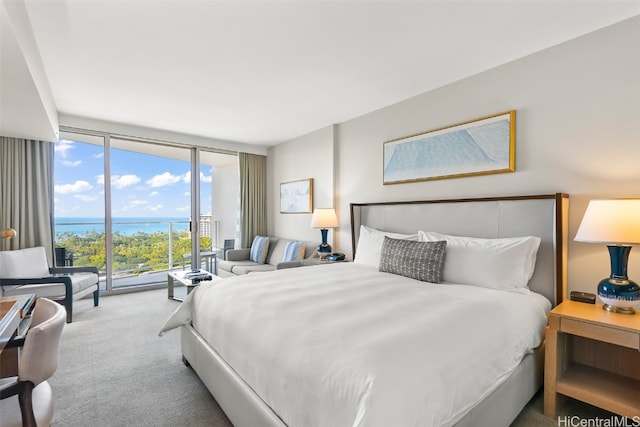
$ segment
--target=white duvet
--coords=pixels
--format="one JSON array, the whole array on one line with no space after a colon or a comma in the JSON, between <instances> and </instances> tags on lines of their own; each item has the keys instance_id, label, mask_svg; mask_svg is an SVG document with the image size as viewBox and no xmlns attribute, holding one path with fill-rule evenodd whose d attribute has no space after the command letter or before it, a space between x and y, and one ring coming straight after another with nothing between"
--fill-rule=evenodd
<instances>
[{"instance_id":1,"label":"white duvet","mask_svg":"<svg viewBox=\"0 0 640 427\"><path fill-rule=\"evenodd\" d=\"M455 423L506 379L526 354L540 344L550 304L544 297L526 290L516 293L462 285L426 283L386 273L356 263L340 263L253 274L221 280L199 286L181 308L199 332L288 426L447 426Z\"/></svg>"}]
</instances>

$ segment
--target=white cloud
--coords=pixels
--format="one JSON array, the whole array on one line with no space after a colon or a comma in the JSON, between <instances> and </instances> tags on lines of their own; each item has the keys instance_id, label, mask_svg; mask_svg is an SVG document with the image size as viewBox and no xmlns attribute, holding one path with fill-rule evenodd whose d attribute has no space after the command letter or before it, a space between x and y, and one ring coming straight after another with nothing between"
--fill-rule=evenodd
<instances>
[{"instance_id":1,"label":"white cloud","mask_svg":"<svg viewBox=\"0 0 640 427\"><path fill-rule=\"evenodd\" d=\"M168 172L158 175L156 175L150 179L145 182L153 188L156 188L174 184L180 181L181 177L172 174Z\"/></svg>"},{"instance_id":2,"label":"white cloud","mask_svg":"<svg viewBox=\"0 0 640 427\"><path fill-rule=\"evenodd\" d=\"M185 193L184 191L183 196L189 197L191 193L188 191L186 192Z\"/></svg>"},{"instance_id":3,"label":"white cloud","mask_svg":"<svg viewBox=\"0 0 640 427\"><path fill-rule=\"evenodd\" d=\"M68 184L56 185L54 187L54 192L62 194L77 193L90 190L94 187L86 181L79 180L72 184Z\"/></svg>"},{"instance_id":4,"label":"white cloud","mask_svg":"<svg viewBox=\"0 0 640 427\"><path fill-rule=\"evenodd\" d=\"M122 189L135 184L139 183L141 179L138 176L129 174L130 175L121 175L123 176L116 175L112 176L111 179L112 186L118 189Z\"/></svg>"},{"instance_id":5,"label":"white cloud","mask_svg":"<svg viewBox=\"0 0 640 427\"><path fill-rule=\"evenodd\" d=\"M80 165L83 162L79 160L73 161L64 160L62 162L64 166L73 167Z\"/></svg>"},{"instance_id":6,"label":"white cloud","mask_svg":"<svg viewBox=\"0 0 640 427\"><path fill-rule=\"evenodd\" d=\"M201 172L200 173L200 181L206 183L211 183L212 181L212 175L206 176Z\"/></svg>"},{"instance_id":7,"label":"white cloud","mask_svg":"<svg viewBox=\"0 0 640 427\"><path fill-rule=\"evenodd\" d=\"M160 194L158 191L154 191L149 194L151 196L156 196Z\"/></svg>"},{"instance_id":8,"label":"white cloud","mask_svg":"<svg viewBox=\"0 0 640 427\"><path fill-rule=\"evenodd\" d=\"M118 189L122 189L129 186L134 185L140 182L142 180L138 176L130 174L128 175L115 175L111 176L111 180L112 186ZM104 185L104 174L100 174L95 176L96 182L99 185Z\"/></svg>"},{"instance_id":9,"label":"white cloud","mask_svg":"<svg viewBox=\"0 0 640 427\"><path fill-rule=\"evenodd\" d=\"M183 212L190 212L190 206L183 206L185 207L180 207L176 208L176 211Z\"/></svg>"},{"instance_id":10,"label":"white cloud","mask_svg":"<svg viewBox=\"0 0 640 427\"><path fill-rule=\"evenodd\" d=\"M149 204L148 203L147 201L139 200L135 200L131 202L131 205L136 206Z\"/></svg>"},{"instance_id":11,"label":"white cloud","mask_svg":"<svg viewBox=\"0 0 640 427\"><path fill-rule=\"evenodd\" d=\"M97 158L103 158L104 156L104 152L99 152L101 153L93 154L92 157Z\"/></svg>"},{"instance_id":12,"label":"white cloud","mask_svg":"<svg viewBox=\"0 0 640 427\"><path fill-rule=\"evenodd\" d=\"M154 212L159 210L163 208L163 205L159 204L158 205L152 206L147 207L146 209Z\"/></svg>"},{"instance_id":13,"label":"white cloud","mask_svg":"<svg viewBox=\"0 0 640 427\"><path fill-rule=\"evenodd\" d=\"M201 182L210 183L212 182L212 177L211 175L207 176L206 177L202 171L200 171L200 180ZM189 171L182 176L182 181L185 183L190 183L191 179L191 172Z\"/></svg>"},{"instance_id":14,"label":"white cloud","mask_svg":"<svg viewBox=\"0 0 640 427\"><path fill-rule=\"evenodd\" d=\"M69 151L75 148L74 145L74 141L64 139L60 139L59 141L54 144L54 151L59 154L62 158L66 157Z\"/></svg>"},{"instance_id":15,"label":"white cloud","mask_svg":"<svg viewBox=\"0 0 640 427\"><path fill-rule=\"evenodd\" d=\"M98 197L89 195L81 194L77 194L73 196L73 197L82 201L89 202L97 200L97 198Z\"/></svg>"}]
</instances>

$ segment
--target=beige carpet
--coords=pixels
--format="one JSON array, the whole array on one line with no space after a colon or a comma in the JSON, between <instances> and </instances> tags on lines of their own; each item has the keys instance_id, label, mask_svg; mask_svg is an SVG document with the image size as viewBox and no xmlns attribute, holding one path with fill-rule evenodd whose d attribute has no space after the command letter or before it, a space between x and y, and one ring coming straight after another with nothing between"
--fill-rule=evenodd
<instances>
[{"instance_id":1,"label":"beige carpet","mask_svg":"<svg viewBox=\"0 0 640 427\"><path fill-rule=\"evenodd\" d=\"M74 322L65 326L62 340L60 364L51 381L55 400L54 427L164 426L203 426L230 427L230 423L218 405L191 369L183 365L179 346L179 334L176 329L161 337L157 335L161 325L180 303L167 299L166 289L102 297L98 308L94 308L90 299L78 300L74 312ZM557 421L546 418L542 413L542 394L538 393L522 412L512 426L558 426ZM571 400L564 408L561 415L575 415L585 417L601 416L606 413Z\"/></svg>"}]
</instances>

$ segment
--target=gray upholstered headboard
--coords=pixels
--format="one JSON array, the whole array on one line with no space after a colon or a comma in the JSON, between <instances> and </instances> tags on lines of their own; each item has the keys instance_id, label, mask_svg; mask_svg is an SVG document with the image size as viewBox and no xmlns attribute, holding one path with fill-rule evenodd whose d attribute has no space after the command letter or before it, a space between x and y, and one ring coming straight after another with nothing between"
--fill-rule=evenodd
<instances>
[{"instance_id":1,"label":"gray upholstered headboard","mask_svg":"<svg viewBox=\"0 0 640 427\"><path fill-rule=\"evenodd\" d=\"M529 284L530 289L547 297L554 306L560 303L566 295L567 278L566 271L568 200L569 195L559 193L548 195L540 195L417 201L365 203L351 203L352 252L355 257L360 225L364 225L380 230L402 233L415 233L419 230L432 231L455 235L490 238L512 237L533 235L542 239L538 253L534 275Z\"/></svg>"}]
</instances>

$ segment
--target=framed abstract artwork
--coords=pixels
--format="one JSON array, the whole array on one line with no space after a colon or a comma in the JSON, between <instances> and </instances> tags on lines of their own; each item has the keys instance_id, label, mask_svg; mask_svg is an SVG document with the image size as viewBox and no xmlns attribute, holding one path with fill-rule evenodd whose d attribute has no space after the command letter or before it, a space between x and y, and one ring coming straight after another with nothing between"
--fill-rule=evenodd
<instances>
[{"instance_id":1,"label":"framed abstract artwork","mask_svg":"<svg viewBox=\"0 0 640 427\"><path fill-rule=\"evenodd\" d=\"M313 213L313 178L280 183L280 213Z\"/></svg>"},{"instance_id":2,"label":"framed abstract artwork","mask_svg":"<svg viewBox=\"0 0 640 427\"><path fill-rule=\"evenodd\" d=\"M515 171L515 110L506 112L390 141L383 143L383 185L429 180L510 172Z\"/></svg>"}]
</instances>

